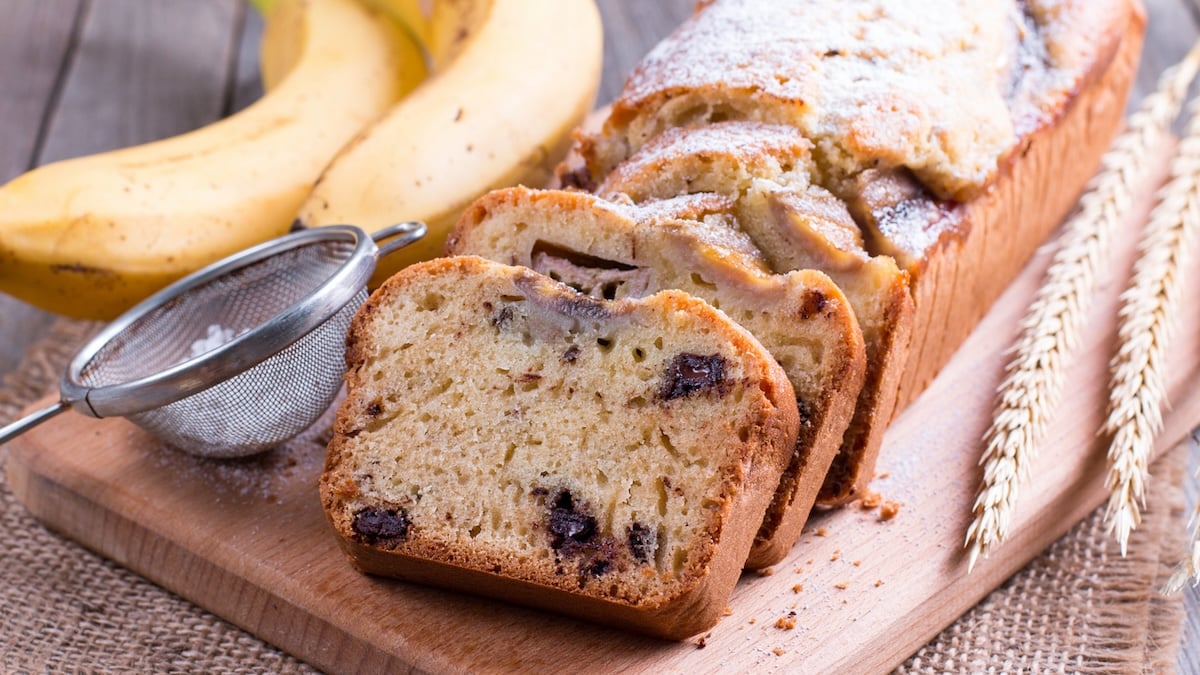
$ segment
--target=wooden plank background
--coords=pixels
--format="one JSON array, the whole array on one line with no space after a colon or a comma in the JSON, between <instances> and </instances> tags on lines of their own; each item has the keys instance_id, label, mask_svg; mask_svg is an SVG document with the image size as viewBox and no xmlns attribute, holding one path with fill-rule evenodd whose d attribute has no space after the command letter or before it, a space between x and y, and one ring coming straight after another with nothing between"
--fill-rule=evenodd
<instances>
[{"instance_id":1,"label":"wooden plank background","mask_svg":"<svg viewBox=\"0 0 1200 675\"><path fill-rule=\"evenodd\" d=\"M237 110L258 98L257 50L262 20L240 0L4 0L0 28L0 183L47 161L148 141L184 132ZM605 23L605 63L600 102L610 101L619 91L624 77L643 54L690 12L694 0L597 0ZM1135 101L1151 88L1160 71L1180 58L1200 33L1200 0L1143 0L1151 17ZM53 317L8 296L0 295L0 377L14 370L29 347L47 332ZM1200 595L1194 589L1185 596L1188 612L1179 664L1181 673L1200 672ZM1193 477L1188 484L1191 503L1196 500L1197 480ZM0 564L13 564L9 552L0 551Z\"/></svg>"}]
</instances>

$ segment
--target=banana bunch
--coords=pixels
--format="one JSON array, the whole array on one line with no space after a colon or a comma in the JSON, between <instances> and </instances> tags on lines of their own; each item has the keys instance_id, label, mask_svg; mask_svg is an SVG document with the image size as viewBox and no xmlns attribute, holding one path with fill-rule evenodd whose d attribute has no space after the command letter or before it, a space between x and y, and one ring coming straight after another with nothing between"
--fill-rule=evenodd
<instances>
[{"instance_id":1,"label":"banana bunch","mask_svg":"<svg viewBox=\"0 0 1200 675\"><path fill-rule=\"evenodd\" d=\"M571 143L571 132L592 109L601 74L602 35L599 14L592 0L435 0L428 23L414 31L427 37L433 68L432 78L363 132L332 160L300 210L297 222L308 227L350 222L371 231L398 220L423 220L429 228L426 238L379 261L377 280L410 263L440 255L448 232L465 207L489 189L517 184L543 187Z\"/></svg>"},{"instance_id":2,"label":"banana bunch","mask_svg":"<svg viewBox=\"0 0 1200 675\"><path fill-rule=\"evenodd\" d=\"M54 312L86 318L111 318L162 286L212 261L289 230L314 181L332 157L347 141L425 79L426 65L420 46L390 19L351 0L281 1L267 18L262 50L283 75L267 95L241 112L193 132L144 145L49 164L29 172L0 187L0 290Z\"/></svg>"},{"instance_id":3,"label":"banana bunch","mask_svg":"<svg viewBox=\"0 0 1200 675\"><path fill-rule=\"evenodd\" d=\"M287 231L297 220L308 227L342 221L371 230L401 220L427 219L436 234L418 251L421 258L436 255L456 212L489 187L518 182L541 184L569 141L569 133L591 107L598 84L601 49L599 19L591 0L434 0L428 12L429 0L254 0L267 16L260 57L266 95L244 111L195 131L155 143L44 165L0 187L0 290L53 312L84 318L110 319L166 284L210 262ZM400 265L416 259L406 248Z\"/></svg>"}]
</instances>

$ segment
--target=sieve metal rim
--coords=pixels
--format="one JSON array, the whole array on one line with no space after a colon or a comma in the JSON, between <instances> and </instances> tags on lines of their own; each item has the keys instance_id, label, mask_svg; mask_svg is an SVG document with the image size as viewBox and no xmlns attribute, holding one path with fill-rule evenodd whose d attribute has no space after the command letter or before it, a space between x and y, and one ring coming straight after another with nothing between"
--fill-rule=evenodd
<instances>
[{"instance_id":1,"label":"sieve metal rim","mask_svg":"<svg viewBox=\"0 0 1200 675\"><path fill-rule=\"evenodd\" d=\"M291 233L257 245L213 263L175 282L145 299L102 330L77 353L64 373L61 383L63 400L74 402L77 410L96 417L131 415L169 404L214 386L251 368L286 348L322 324L344 307L367 282L374 270L378 244L363 229L350 225L330 225ZM353 251L324 282L305 297L249 331L220 346L154 374L112 385L88 386L81 381L83 371L100 350L141 318L187 292L219 277L292 249L326 240L344 239L354 245Z\"/></svg>"}]
</instances>

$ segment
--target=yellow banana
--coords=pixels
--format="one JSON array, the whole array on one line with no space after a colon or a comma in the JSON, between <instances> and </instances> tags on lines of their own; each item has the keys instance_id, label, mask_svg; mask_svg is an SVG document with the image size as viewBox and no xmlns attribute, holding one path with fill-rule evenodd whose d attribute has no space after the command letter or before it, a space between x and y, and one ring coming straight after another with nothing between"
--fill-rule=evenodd
<instances>
[{"instance_id":1,"label":"yellow banana","mask_svg":"<svg viewBox=\"0 0 1200 675\"><path fill-rule=\"evenodd\" d=\"M375 11L387 14L404 26L419 43L428 50L430 46L430 23L432 2L440 2L444 0L359 0Z\"/></svg>"},{"instance_id":2,"label":"yellow banana","mask_svg":"<svg viewBox=\"0 0 1200 675\"><path fill-rule=\"evenodd\" d=\"M422 3L433 0L357 0L372 11L389 16L408 32L421 48L428 50L430 43L430 15L422 7ZM265 92L271 92L286 75L296 59L295 53L302 47L299 41L282 39L270 40L271 29L269 25L260 52L260 74ZM253 4L265 16L269 16L279 0L253 0ZM277 15L272 19L272 23L277 25L287 20ZM279 33L295 33L280 28Z\"/></svg>"},{"instance_id":3,"label":"yellow banana","mask_svg":"<svg viewBox=\"0 0 1200 675\"><path fill-rule=\"evenodd\" d=\"M539 186L547 182L556 163L569 147L570 133L593 107L601 72L602 37L600 19L592 0L438 0L433 6L428 30L433 76L345 147L327 168L300 211L299 222L307 227L350 222L372 231L397 220L424 220L431 232L422 241L381 260L376 280L411 262L441 255L444 238L462 210L479 195L493 188L520 183Z\"/></svg>"},{"instance_id":4,"label":"yellow banana","mask_svg":"<svg viewBox=\"0 0 1200 675\"><path fill-rule=\"evenodd\" d=\"M390 19L351 0L280 0L267 17L262 53L275 65L278 82L261 100L233 116L180 136L135 147L44 165L0 187L0 289L50 311L86 318L111 318L172 280L221 257L287 231L313 183L327 163L349 139L425 78L425 60L419 46Z\"/></svg>"}]
</instances>

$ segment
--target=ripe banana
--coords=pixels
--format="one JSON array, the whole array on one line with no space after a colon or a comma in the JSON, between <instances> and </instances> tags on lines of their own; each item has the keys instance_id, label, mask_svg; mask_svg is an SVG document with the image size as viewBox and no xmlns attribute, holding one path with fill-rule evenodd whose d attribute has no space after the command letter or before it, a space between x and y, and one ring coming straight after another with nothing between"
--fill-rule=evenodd
<instances>
[{"instance_id":1,"label":"ripe banana","mask_svg":"<svg viewBox=\"0 0 1200 675\"><path fill-rule=\"evenodd\" d=\"M425 60L419 46L387 16L372 12L353 0L280 0L267 17L262 49L264 57L275 65L278 80L263 98L241 112L188 134L140 146L44 165L0 187L0 289L50 311L85 318L111 318L167 283L210 262L287 231L313 183L330 159L350 138L425 78Z\"/></svg>"},{"instance_id":2,"label":"ripe banana","mask_svg":"<svg viewBox=\"0 0 1200 675\"><path fill-rule=\"evenodd\" d=\"M592 0L437 0L427 27L433 71L432 77L363 132L333 160L300 210L299 222L307 227L350 222L371 231L398 220L424 220L430 232L423 240L380 261L377 280L410 263L440 255L446 235L463 209L481 194L493 188L516 184L543 186L570 144L570 133L593 107L601 72L602 36L599 14Z\"/></svg>"}]
</instances>

